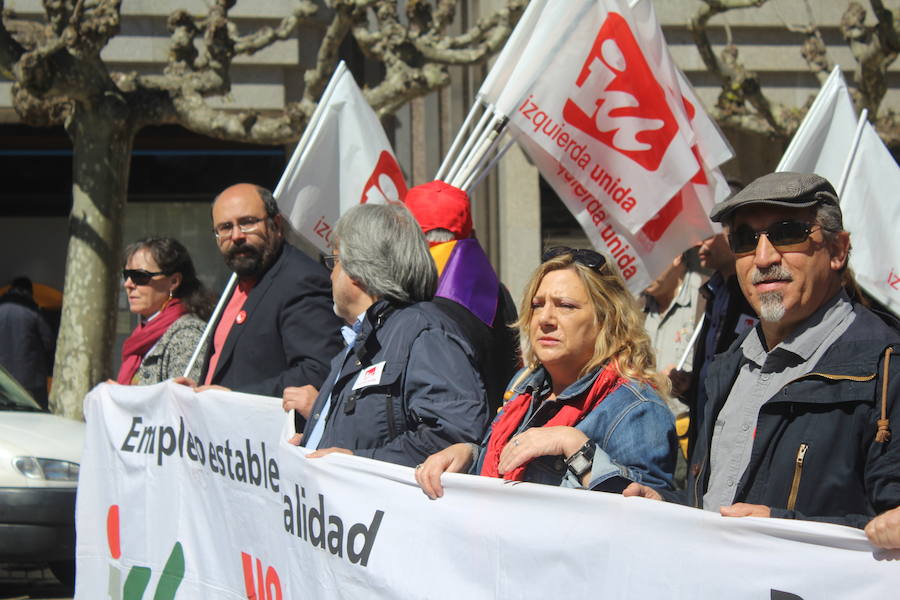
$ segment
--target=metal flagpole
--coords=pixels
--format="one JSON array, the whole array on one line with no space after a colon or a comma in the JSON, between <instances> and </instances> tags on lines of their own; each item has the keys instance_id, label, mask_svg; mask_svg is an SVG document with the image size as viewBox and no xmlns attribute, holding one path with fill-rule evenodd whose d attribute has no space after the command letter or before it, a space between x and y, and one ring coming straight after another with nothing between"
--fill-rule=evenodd
<instances>
[{"instance_id":1,"label":"metal flagpole","mask_svg":"<svg viewBox=\"0 0 900 600\"><path fill-rule=\"evenodd\" d=\"M466 130L470 127L473 120L478 111L478 109L482 107L481 103L476 100L473 104L465 120L456 135L438 171L435 176L435 180L441 180L450 166L452 157L456 155L457 150L463 139Z\"/></svg>"},{"instance_id":2,"label":"metal flagpole","mask_svg":"<svg viewBox=\"0 0 900 600\"><path fill-rule=\"evenodd\" d=\"M482 158L490 149L495 140L505 127L509 119L505 116L494 114L487 128L481 133L474 147L474 151L470 151L462 167L454 175L449 183L455 187L462 188L463 183L467 180Z\"/></svg>"},{"instance_id":3,"label":"metal flagpole","mask_svg":"<svg viewBox=\"0 0 900 600\"><path fill-rule=\"evenodd\" d=\"M455 159L444 180L449 184L455 177L459 170L463 165L472 147L483 134L484 129L492 116L493 118L493 106L489 105L485 107L485 111L466 141L462 149Z\"/></svg>"},{"instance_id":4,"label":"metal flagpole","mask_svg":"<svg viewBox=\"0 0 900 600\"><path fill-rule=\"evenodd\" d=\"M864 126L867 121L868 109L863 109L860 115L857 127L851 147L843 169L837 190L838 198L842 197L853 162L857 153L862 134L864 130Z\"/></svg>"},{"instance_id":5,"label":"metal flagpole","mask_svg":"<svg viewBox=\"0 0 900 600\"><path fill-rule=\"evenodd\" d=\"M694 330L686 348L676 367L677 370L682 370L687 358L698 338L704 324L706 316L706 314L704 313Z\"/></svg>"},{"instance_id":6,"label":"metal flagpole","mask_svg":"<svg viewBox=\"0 0 900 600\"><path fill-rule=\"evenodd\" d=\"M233 289L237 281L237 273L232 273L218 302L191 357L183 375L184 377L188 377L196 362L202 349L205 348L205 344L220 314L224 308L225 302Z\"/></svg>"},{"instance_id":7,"label":"metal flagpole","mask_svg":"<svg viewBox=\"0 0 900 600\"><path fill-rule=\"evenodd\" d=\"M491 171L499 160L500 160L516 141L516 137L511 137L507 142L495 155L487 166L482 169L475 178L466 184L462 189L468 193L472 190L476 188Z\"/></svg>"}]
</instances>

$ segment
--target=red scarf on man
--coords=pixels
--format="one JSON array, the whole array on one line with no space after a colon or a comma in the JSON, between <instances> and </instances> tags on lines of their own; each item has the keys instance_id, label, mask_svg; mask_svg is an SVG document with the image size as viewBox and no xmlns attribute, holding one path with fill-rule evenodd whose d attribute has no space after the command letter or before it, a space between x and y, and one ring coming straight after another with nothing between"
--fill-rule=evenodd
<instances>
[{"instance_id":1,"label":"red scarf on man","mask_svg":"<svg viewBox=\"0 0 900 600\"><path fill-rule=\"evenodd\" d=\"M125 341L122 348L122 363L117 378L117 382L124 385L130 385L141 364L144 356L157 342L177 319L188 311L178 298L171 298L157 316L150 321L140 323Z\"/></svg>"},{"instance_id":2,"label":"red scarf on man","mask_svg":"<svg viewBox=\"0 0 900 600\"><path fill-rule=\"evenodd\" d=\"M493 425L481 471L481 476L500 477L498 467L502 450L520 426L531 404L532 394L527 392L521 394L506 404L501 415ZM563 404L555 415L542 426L574 426L601 403L603 399L620 387L625 381L613 364L607 364L598 375L590 390L579 399L574 399L571 403ZM529 461L502 475L503 480L522 481Z\"/></svg>"}]
</instances>

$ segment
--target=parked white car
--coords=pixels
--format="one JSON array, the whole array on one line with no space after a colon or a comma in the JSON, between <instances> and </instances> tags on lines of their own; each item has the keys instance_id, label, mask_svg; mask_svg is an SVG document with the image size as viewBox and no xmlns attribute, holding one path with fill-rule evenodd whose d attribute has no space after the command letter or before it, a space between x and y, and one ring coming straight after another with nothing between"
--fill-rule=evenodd
<instances>
[{"instance_id":1,"label":"parked white car","mask_svg":"<svg viewBox=\"0 0 900 600\"><path fill-rule=\"evenodd\" d=\"M84 441L85 423L53 415L43 410L6 370L0 368L0 563L48 563L61 582L69 584L74 581L75 537L75 499L80 460Z\"/></svg>"}]
</instances>

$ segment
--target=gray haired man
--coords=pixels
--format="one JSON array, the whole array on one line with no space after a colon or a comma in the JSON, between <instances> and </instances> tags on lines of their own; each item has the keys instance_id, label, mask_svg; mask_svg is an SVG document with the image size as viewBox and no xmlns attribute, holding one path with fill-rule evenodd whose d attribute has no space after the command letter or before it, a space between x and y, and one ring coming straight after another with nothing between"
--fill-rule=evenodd
<instances>
[{"instance_id":1,"label":"gray haired man","mask_svg":"<svg viewBox=\"0 0 900 600\"><path fill-rule=\"evenodd\" d=\"M750 516L821 520L862 527L875 515L900 504L900 438L890 436L891 425L900 421L900 360L889 356L900 347L900 337L867 309L851 301L842 284L850 247L850 234L844 230L837 195L829 182L815 174L773 173L757 179L743 190L714 208L711 218L725 224L741 289L760 319L758 326L745 333L711 364L705 382L708 400L689 474L686 498L662 492L668 498L733 517ZM632 483L624 494L660 498L660 492Z\"/></svg>"},{"instance_id":2,"label":"gray haired man","mask_svg":"<svg viewBox=\"0 0 900 600\"><path fill-rule=\"evenodd\" d=\"M410 466L421 463L428 455L457 442L480 442L489 421L483 384L475 367L474 351L447 318L431 301L437 282L437 273L418 223L402 205L362 205L350 209L336 224L334 254L323 257L331 272L335 313L349 325L342 330L348 347L332 361L331 370L311 409L301 444L316 451L311 458L339 451Z\"/></svg>"}]
</instances>

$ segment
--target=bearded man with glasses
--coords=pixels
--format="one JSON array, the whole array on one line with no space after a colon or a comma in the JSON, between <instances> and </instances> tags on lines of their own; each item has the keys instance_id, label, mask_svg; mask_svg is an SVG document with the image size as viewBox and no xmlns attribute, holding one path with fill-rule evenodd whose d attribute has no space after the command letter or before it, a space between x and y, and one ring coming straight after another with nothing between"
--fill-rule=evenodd
<instances>
[{"instance_id":1,"label":"bearded man with glasses","mask_svg":"<svg viewBox=\"0 0 900 600\"><path fill-rule=\"evenodd\" d=\"M227 266L237 274L238 282L214 328L198 389L202 391L209 386L281 398L287 388L305 386L319 387L328 373L330 359L341 350L339 321L332 310L331 289L327 271L316 262L284 241L284 220L271 193L266 188L243 183L231 186L218 195L212 206L213 234ZM181 381L190 385L197 385L187 379Z\"/></svg>"},{"instance_id":2,"label":"bearded man with glasses","mask_svg":"<svg viewBox=\"0 0 900 600\"><path fill-rule=\"evenodd\" d=\"M624 494L679 501L729 516L779 517L826 521L862 527L875 515L900 504L900 438L890 437L891 424L900 422L900 359L890 356L900 345L900 336L865 308L852 302L842 284L850 247L850 234L844 230L837 195L829 182L816 175L784 172L765 175L714 208L711 218L725 224L741 288L761 321L712 362L705 383L708 400L684 493L658 492L646 486L631 484Z\"/></svg>"}]
</instances>

